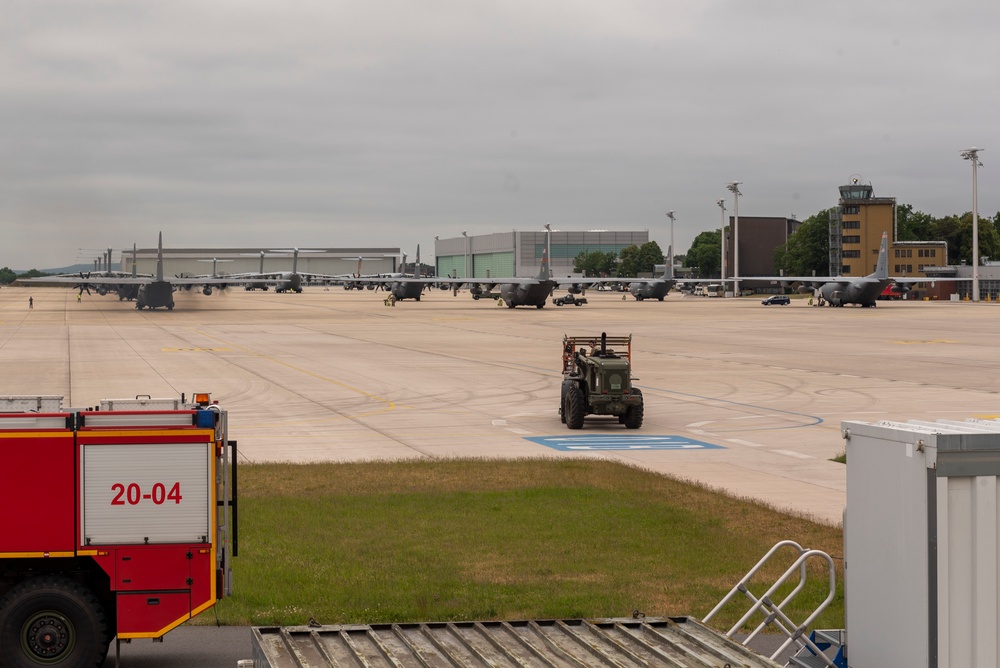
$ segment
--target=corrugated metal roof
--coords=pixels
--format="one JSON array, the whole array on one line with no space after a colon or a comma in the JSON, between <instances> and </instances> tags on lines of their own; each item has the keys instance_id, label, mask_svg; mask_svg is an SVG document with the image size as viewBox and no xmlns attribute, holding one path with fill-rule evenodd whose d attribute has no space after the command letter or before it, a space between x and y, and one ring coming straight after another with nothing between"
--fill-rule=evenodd
<instances>
[{"instance_id":1,"label":"corrugated metal roof","mask_svg":"<svg viewBox=\"0 0 1000 668\"><path fill-rule=\"evenodd\" d=\"M254 668L565 668L606 667L633 668L658 666L730 668L774 668L780 665L755 653L691 618L673 618L540 620L287 627L257 627L253 629Z\"/></svg>"}]
</instances>

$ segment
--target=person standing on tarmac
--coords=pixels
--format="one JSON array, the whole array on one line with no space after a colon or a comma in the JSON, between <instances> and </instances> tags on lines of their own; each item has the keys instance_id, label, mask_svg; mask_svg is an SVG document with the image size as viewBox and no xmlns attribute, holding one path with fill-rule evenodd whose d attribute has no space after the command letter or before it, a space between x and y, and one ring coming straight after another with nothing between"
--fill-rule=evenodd
<instances>
[{"instance_id":1,"label":"person standing on tarmac","mask_svg":"<svg viewBox=\"0 0 1000 668\"><path fill-rule=\"evenodd\" d=\"M29 296L29 309L33 309L33 297Z\"/></svg>"}]
</instances>

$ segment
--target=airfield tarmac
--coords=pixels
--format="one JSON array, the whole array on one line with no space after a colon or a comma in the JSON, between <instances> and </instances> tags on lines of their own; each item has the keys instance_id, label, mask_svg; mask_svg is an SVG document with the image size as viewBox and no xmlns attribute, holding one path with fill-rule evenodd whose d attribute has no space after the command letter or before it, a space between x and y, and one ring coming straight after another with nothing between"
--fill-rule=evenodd
<instances>
[{"instance_id":1,"label":"airfield tarmac","mask_svg":"<svg viewBox=\"0 0 1000 668\"><path fill-rule=\"evenodd\" d=\"M0 292L0 395L63 395L65 406L94 406L103 398L166 397L207 390L229 411L231 437L238 441L241 461L307 462L450 457L598 457L622 461L754 499L829 524L840 524L845 503L846 468L829 460L844 450L841 421L928 420L1000 416L1000 361L995 335L1000 303L882 301L876 309L810 307L805 299L793 299L791 306L761 306L760 298L716 299L671 293L665 302L624 300L620 293L588 291L586 306L506 309L463 293L433 291L419 301L384 306L384 293L309 286L299 295L231 290L224 294L178 293L175 310L140 311L113 296L82 295L64 288L3 288ZM599 335L602 330L614 335L633 333L633 364L645 401L645 426L633 432L608 419L589 420L581 431L569 431L558 419L562 335Z\"/></svg>"}]
</instances>

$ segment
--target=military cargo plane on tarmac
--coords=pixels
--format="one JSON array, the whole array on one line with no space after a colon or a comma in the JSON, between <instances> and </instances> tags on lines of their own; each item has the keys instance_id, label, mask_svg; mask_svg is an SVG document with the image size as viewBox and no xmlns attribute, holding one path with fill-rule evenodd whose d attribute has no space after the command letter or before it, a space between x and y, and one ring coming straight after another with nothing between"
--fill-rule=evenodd
<instances>
[{"instance_id":1,"label":"military cargo plane on tarmac","mask_svg":"<svg viewBox=\"0 0 1000 668\"><path fill-rule=\"evenodd\" d=\"M639 300L649 297L662 301L673 284L673 280L660 278L615 278L551 277L547 253L543 250L541 268L538 276L531 278L507 278L487 279L471 278L464 281L471 285L470 291L475 299L484 294L492 294L495 288L499 289L498 295L509 308L524 305L542 309L548 296L558 287L564 287L570 295L582 294L586 289L599 285L620 284L629 284L631 293Z\"/></svg>"},{"instance_id":2,"label":"military cargo plane on tarmac","mask_svg":"<svg viewBox=\"0 0 1000 668\"><path fill-rule=\"evenodd\" d=\"M327 285L339 283L353 279L358 277L351 274L343 274L335 275L299 272L297 268L299 253L311 253L323 251L293 248L281 250L260 251L260 268L259 272L232 274L232 277L243 279L262 279L260 283L249 284L245 286L247 290L261 289L266 290L272 285L278 293L288 292L301 293L304 285L321 284ZM268 253L282 255L292 254L292 271L264 272L264 259Z\"/></svg>"},{"instance_id":3,"label":"military cargo plane on tarmac","mask_svg":"<svg viewBox=\"0 0 1000 668\"><path fill-rule=\"evenodd\" d=\"M417 276L407 276L401 273L378 275L338 277L337 282L342 283L345 289L378 289L385 290L397 301L409 299L419 301L425 289L430 289L440 284L447 284L447 279L442 283L442 281L431 277L420 277L420 249L417 245L415 268L416 266Z\"/></svg>"},{"instance_id":4,"label":"military cargo plane on tarmac","mask_svg":"<svg viewBox=\"0 0 1000 668\"><path fill-rule=\"evenodd\" d=\"M656 299L662 302L675 283L673 279L661 278L638 281L633 281L629 283L629 291L637 301L642 301L645 299ZM621 280L622 284L628 282L627 280Z\"/></svg>"},{"instance_id":5,"label":"military cargo plane on tarmac","mask_svg":"<svg viewBox=\"0 0 1000 668\"><path fill-rule=\"evenodd\" d=\"M918 283L932 283L940 279L890 277L888 271L888 246L887 233L883 233L875 269L873 273L863 277L744 277L743 280L771 280L785 285L800 283L799 291L817 291L822 303L839 307L849 304L855 304L865 307L875 307L879 296L888 288L898 295L907 292L910 285Z\"/></svg>"},{"instance_id":6,"label":"military cargo plane on tarmac","mask_svg":"<svg viewBox=\"0 0 1000 668\"><path fill-rule=\"evenodd\" d=\"M403 276L391 278L357 278L344 280L345 288L373 287L385 289L397 300L412 299L419 301L424 290L434 287L449 288L456 293L460 287L467 286L472 297L477 300L482 298L501 299L508 308L520 306L534 306L539 309L544 307L548 298L557 287L565 287L570 294L580 294L590 287L605 284L630 284L634 286L651 285L649 296L661 300L674 281L667 279L646 279L551 277L547 252L543 249L539 274L534 277L470 278ZM419 250L418 246L416 264L420 266Z\"/></svg>"},{"instance_id":7,"label":"military cargo plane on tarmac","mask_svg":"<svg viewBox=\"0 0 1000 668\"><path fill-rule=\"evenodd\" d=\"M570 292L580 292L582 288L595 282L608 282L613 279L552 279L550 275L547 254L543 251L541 268L538 276L531 278L498 278L494 279L435 277L401 277L390 279L353 279L349 282L358 285L373 285L384 288L397 299L413 299L419 301L424 289L435 286L452 289L455 293L462 285L467 285L474 299L479 299L486 295L490 297L499 296L508 308L519 306L532 306L543 308L549 296L558 285L570 285ZM417 266L419 267L419 250L418 248Z\"/></svg>"},{"instance_id":8,"label":"military cargo plane on tarmac","mask_svg":"<svg viewBox=\"0 0 1000 668\"><path fill-rule=\"evenodd\" d=\"M134 289L136 309L166 307L169 311L174 308L173 292L177 290L189 290L193 287L201 287L202 294L211 295L214 289L224 289L230 286L262 283L267 280L262 278L212 277L181 277L165 278L163 267L162 231L159 236L157 255L156 276L140 276L135 273L135 264L131 276L120 275L112 276L59 276L25 279L19 279L18 284L46 286L73 286L81 291L93 289L100 294L105 294L110 291L118 292L120 299L127 298L121 296Z\"/></svg>"}]
</instances>

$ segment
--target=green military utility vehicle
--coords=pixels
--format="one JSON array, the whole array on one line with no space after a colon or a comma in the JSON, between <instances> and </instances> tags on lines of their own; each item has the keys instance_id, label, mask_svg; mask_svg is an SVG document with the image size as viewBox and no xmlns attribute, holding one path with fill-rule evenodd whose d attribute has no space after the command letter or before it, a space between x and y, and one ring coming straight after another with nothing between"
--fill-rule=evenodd
<instances>
[{"instance_id":1,"label":"green military utility vehicle","mask_svg":"<svg viewBox=\"0 0 1000 668\"><path fill-rule=\"evenodd\" d=\"M637 429L642 426L644 411L642 392L633 386L634 379L631 374L631 336L611 336L603 333L599 336L565 336L563 344L563 379L561 391L560 418L571 429L581 429L586 415L614 416L629 429Z\"/></svg>"}]
</instances>

